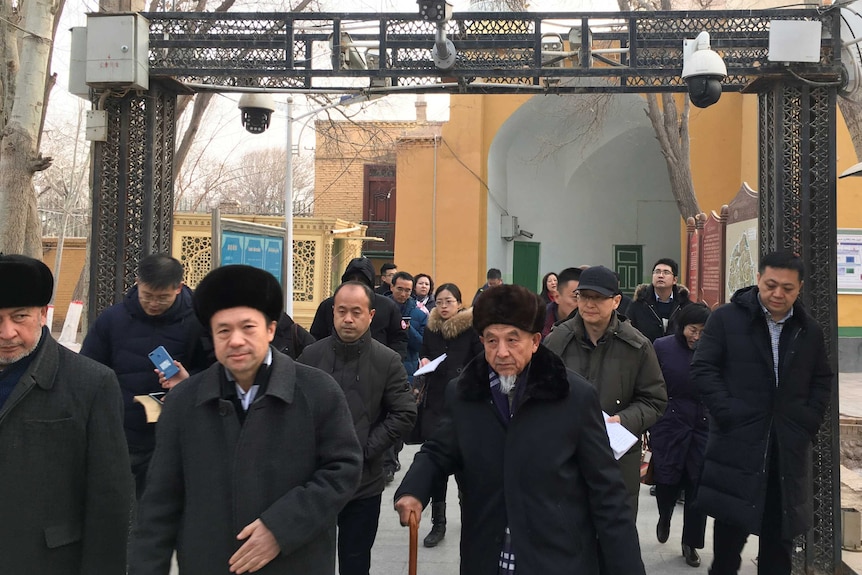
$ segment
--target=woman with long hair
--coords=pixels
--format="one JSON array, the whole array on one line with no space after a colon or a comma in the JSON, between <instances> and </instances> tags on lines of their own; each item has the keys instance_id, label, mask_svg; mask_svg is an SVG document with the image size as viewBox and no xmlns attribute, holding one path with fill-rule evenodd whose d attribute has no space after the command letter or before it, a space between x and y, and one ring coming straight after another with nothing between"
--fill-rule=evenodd
<instances>
[{"instance_id":1,"label":"woman with long hair","mask_svg":"<svg viewBox=\"0 0 862 575\"><path fill-rule=\"evenodd\" d=\"M478 335L473 328L472 308L464 309L461 290L453 283L444 283L434 292L435 308L431 310L424 333L420 361L423 366L445 353L447 358L432 373L425 375L424 397L420 425L422 441L432 436L443 415L445 390L449 381L458 376L469 361L484 351ZM442 481L436 486L431 498L432 518L432 529L423 541L425 547L434 547L444 538L446 530L446 503L447 481Z\"/></svg>"},{"instance_id":2,"label":"woman with long hair","mask_svg":"<svg viewBox=\"0 0 862 575\"><path fill-rule=\"evenodd\" d=\"M421 273L414 276L414 287L413 296L419 307L429 313L435 307L434 296L434 284L432 278L427 274Z\"/></svg>"},{"instance_id":3,"label":"woman with long hair","mask_svg":"<svg viewBox=\"0 0 862 575\"><path fill-rule=\"evenodd\" d=\"M682 540L682 553L688 566L699 567L700 559L697 549L703 548L707 516L698 509L695 496L705 453L709 427L706 410L690 377L690 364L694 351L710 312L706 304L692 303L681 308L676 317L676 333L655 340L654 346L667 387L668 403L664 415L649 429L649 444L651 448L659 518L655 533L660 543L665 543L669 536L671 517L679 495L684 489L685 495Z\"/></svg>"},{"instance_id":4,"label":"woman with long hair","mask_svg":"<svg viewBox=\"0 0 862 575\"><path fill-rule=\"evenodd\" d=\"M557 290L558 282L557 274L553 272L549 272L542 278L542 289L540 295L546 305L556 301L558 294Z\"/></svg>"}]
</instances>

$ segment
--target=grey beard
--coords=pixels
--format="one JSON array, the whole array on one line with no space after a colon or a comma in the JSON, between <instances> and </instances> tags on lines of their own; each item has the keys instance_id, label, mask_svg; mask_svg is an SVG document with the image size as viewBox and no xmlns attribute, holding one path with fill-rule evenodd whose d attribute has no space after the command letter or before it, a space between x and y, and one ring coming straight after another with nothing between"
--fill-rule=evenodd
<instances>
[{"instance_id":1,"label":"grey beard","mask_svg":"<svg viewBox=\"0 0 862 575\"><path fill-rule=\"evenodd\" d=\"M21 353L10 358L0 358L0 370L4 369L9 366L23 359L33 353L38 346L42 338L38 339L31 348Z\"/></svg>"},{"instance_id":2,"label":"grey beard","mask_svg":"<svg viewBox=\"0 0 862 575\"><path fill-rule=\"evenodd\" d=\"M499 375L500 383L501 390L504 395L510 395L511 391L514 389L517 378L517 375Z\"/></svg>"}]
</instances>

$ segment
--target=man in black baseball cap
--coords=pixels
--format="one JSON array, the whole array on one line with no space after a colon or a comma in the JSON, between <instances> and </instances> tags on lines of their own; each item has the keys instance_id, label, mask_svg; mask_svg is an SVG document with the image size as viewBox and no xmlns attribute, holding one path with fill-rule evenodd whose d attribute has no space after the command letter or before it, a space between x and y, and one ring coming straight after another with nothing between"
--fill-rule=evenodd
<instances>
[{"instance_id":1,"label":"man in black baseball cap","mask_svg":"<svg viewBox=\"0 0 862 575\"><path fill-rule=\"evenodd\" d=\"M24 255L0 255L0 454L0 493L5 494L0 509L0 555L5 573L77 573L94 572L123 575L126 567L126 544L132 496L132 482L122 425L123 411L120 389L113 370L68 350L52 339L47 323L47 312L53 289L53 277L45 263Z\"/></svg>"},{"instance_id":2,"label":"man in black baseball cap","mask_svg":"<svg viewBox=\"0 0 862 575\"><path fill-rule=\"evenodd\" d=\"M561 357L568 368L580 374L596 386L603 411L609 415L608 422L620 423L638 437L663 414L667 403L667 393L662 373L654 350L649 340L617 313L622 298L616 273L603 266L592 266L582 272L577 292L578 310L576 315L556 327L544 340L544 344ZM639 488L640 444L636 443L619 461L629 495L629 502L636 517Z\"/></svg>"}]
</instances>

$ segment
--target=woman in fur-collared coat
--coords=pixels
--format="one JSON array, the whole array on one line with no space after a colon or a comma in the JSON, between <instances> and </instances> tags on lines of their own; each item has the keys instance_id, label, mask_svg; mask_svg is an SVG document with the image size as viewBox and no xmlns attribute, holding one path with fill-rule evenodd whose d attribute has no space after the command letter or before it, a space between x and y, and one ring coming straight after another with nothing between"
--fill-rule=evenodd
<instances>
[{"instance_id":1,"label":"woman in fur-collared coat","mask_svg":"<svg viewBox=\"0 0 862 575\"><path fill-rule=\"evenodd\" d=\"M463 309L461 290L455 284L447 283L438 287L434 293L436 305L430 313L423 337L423 343L420 355L420 364L424 365L444 354L448 356L433 372L425 376L424 398L421 405L422 414L419 422L422 440L426 440L432 435L444 412L445 390L449 381L457 377L470 360L483 352L483 347L472 325L473 318L472 309ZM445 481L436 487L432 496L432 530L424 540L425 547L434 547L444 538L446 526L445 503L447 485Z\"/></svg>"}]
</instances>

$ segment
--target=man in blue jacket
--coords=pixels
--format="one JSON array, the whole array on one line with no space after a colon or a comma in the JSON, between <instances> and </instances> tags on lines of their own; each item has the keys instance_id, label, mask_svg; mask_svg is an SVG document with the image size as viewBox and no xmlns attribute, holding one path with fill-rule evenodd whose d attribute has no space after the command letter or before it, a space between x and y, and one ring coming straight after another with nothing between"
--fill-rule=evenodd
<instances>
[{"instance_id":1,"label":"man in blue jacket","mask_svg":"<svg viewBox=\"0 0 862 575\"><path fill-rule=\"evenodd\" d=\"M147 422L143 406L133 400L135 396L166 391L184 378L177 376L162 387L147 354L162 345L175 361L179 361L189 373L194 374L209 365L211 361L205 349L203 328L194 314L191 289L183 285L183 268L179 261L165 254L152 254L139 261L135 285L126 294L123 301L108 308L99 316L85 338L80 353L114 370L117 376L123 396L125 410L124 427L138 501L143 494L148 466L155 446L155 425Z\"/></svg>"}]
</instances>

